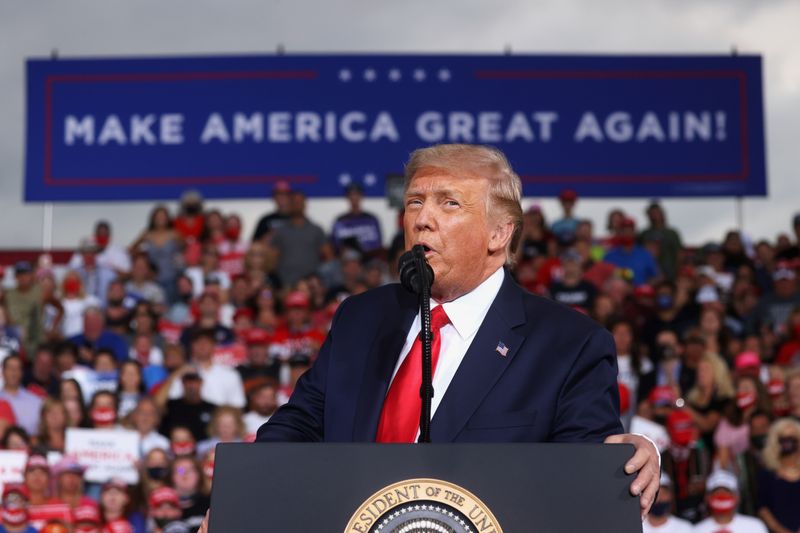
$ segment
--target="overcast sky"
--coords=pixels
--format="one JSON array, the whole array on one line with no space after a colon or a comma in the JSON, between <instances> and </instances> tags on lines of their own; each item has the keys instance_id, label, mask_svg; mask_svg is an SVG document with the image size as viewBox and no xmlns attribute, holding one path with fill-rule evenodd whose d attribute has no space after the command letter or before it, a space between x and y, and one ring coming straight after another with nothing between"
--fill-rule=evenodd
<instances>
[{"instance_id":1,"label":"overcast sky","mask_svg":"<svg viewBox=\"0 0 800 533\"><path fill-rule=\"evenodd\" d=\"M800 0L483 0L435 1L234 0L36 1L0 0L0 248L41 247L43 239L43 205L22 203L24 141L24 59L48 55L56 48L62 57L243 53L273 53L280 43L289 52L437 52L441 53L500 52L507 47L518 53L729 53L734 46L742 53L762 54L764 59L769 197L743 201L744 230L753 236L771 238L789 230L791 214L800 210L800 142L800 41L797 37ZM151 203L83 204L57 204L54 208L53 244L58 247L74 247L98 217L112 220L118 240L128 243L142 227ZM691 245L719 238L737 223L734 199L694 200L666 200L668 215ZM579 202L578 213L601 223L611 206L621 206L642 222L645 201L604 199ZM227 211L236 210L244 215L248 232L257 216L272 207L267 200L212 203ZM310 215L326 227L345 203L341 200L313 201ZM543 201L547 214L553 219L559 212L553 201ZM383 209L383 202L374 199L369 206L374 212ZM385 233L390 233L391 216L384 217Z\"/></svg>"}]
</instances>

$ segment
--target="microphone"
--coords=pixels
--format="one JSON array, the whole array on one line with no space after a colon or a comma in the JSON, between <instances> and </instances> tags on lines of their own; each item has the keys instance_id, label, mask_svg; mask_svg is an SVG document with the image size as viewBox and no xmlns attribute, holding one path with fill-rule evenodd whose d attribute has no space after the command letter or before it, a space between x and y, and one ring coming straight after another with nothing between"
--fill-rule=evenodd
<instances>
[{"instance_id":1,"label":"microphone","mask_svg":"<svg viewBox=\"0 0 800 533\"><path fill-rule=\"evenodd\" d=\"M404 253L399 260L399 275L402 286L407 290L416 294L421 294L424 289L430 289L434 280L434 274L432 269L425 259L424 247L421 245L414 245L411 250Z\"/></svg>"}]
</instances>

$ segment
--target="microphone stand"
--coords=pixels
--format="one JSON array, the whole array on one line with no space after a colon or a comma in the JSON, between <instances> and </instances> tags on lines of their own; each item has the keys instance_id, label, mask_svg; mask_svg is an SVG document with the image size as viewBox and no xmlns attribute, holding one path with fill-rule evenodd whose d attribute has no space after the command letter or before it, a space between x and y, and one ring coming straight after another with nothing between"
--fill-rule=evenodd
<instances>
[{"instance_id":1,"label":"microphone stand","mask_svg":"<svg viewBox=\"0 0 800 533\"><path fill-rule=\"evenodd\" d=\"M421 402L420 425L420 434L418 442L423 443L430 443L431 405L434 392L432 381L432 345L433 335L431 327L430 293L432 281L428 275L429 267L424 255L424 249L419 245L414 247L414 253L418 271L422 278L421 289L419 297L421 314L421 327L422 365L422 375L420 392Z\"/></svg>"},{"instance_id":2,"label":"microphone stand","mask_svg":"<svg viewBox=\"0 0 800 533\"><path fill-rule=\"evenodd\" d=\"M432 339L430 301L432 284L434 280L433 270L426 261L423 245L414 245L411 250L403 254L399 260L399 271L401 284L409 291L418 294L421 320L421 326L420 337L422 349L422 356L421 360L422 368L420 393L421 401L420 424L420 434L418 442L423 443L430 443L431 401L434 393L432 383Z\"/></svg>"}]
</instances>

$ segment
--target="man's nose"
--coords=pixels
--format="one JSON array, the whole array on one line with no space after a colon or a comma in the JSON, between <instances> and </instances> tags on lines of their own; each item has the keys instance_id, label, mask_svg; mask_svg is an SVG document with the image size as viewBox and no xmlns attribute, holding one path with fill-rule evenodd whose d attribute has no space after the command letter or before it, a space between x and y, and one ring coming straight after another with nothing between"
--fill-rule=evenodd
<instances>
[{"instance_id":1,"label":"man's nose","mask_svg":"<svg viewBox=\"0 0 800 533\"><path fill-rule=\"evenodd\" d=\"M425 201L417 212L414 221L415 229L419 231L427 230L429 231L434 229L436 224L436 219L433 207L430 202Z\"/></svg>"}]
</instances>

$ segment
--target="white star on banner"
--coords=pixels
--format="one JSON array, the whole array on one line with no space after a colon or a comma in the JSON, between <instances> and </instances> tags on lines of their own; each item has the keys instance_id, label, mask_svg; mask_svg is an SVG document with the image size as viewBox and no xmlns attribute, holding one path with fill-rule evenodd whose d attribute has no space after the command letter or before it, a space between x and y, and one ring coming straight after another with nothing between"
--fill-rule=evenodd
<instances>
[{"instance_id":1,"label":"white star on banner","mask_svg":"<svg viewBox=\"0 0 800 533\"><path fill-rule=\"evenodd\" d=\"M339 72L339 77L340 81L346 82L351 80L352 76L351 71L348 69L341 69Z\"/></svg>"},{"instance_id":2,"label":"white star on banner","mask_svg":"<svg viewBox=\"0 0 800 533\"><path fill-rule=\"evenodd\" d=\"M338 180L340 185L345 186L346 186L351 183L352 180L350 174L346 173L341 173Z\"/></svg>"},{"instance_id":3,"label":"white star on banner","mask_svg":"<svg viewBox=\"0 0 800 533\"><path fill-rule=\"evenodd\" d=\"M370 68L364 70L363 76L366 81L371 82L375 80L376 78L376 73L374 69Z\"/></svg>"},{"instance_id":4,"label":"white star on banner","mask_svg":"<svg viewBox=\"0 0 800 533\"><path fill-rule=\"evenodd\" d=\"M374 173L368 173L364 175L364 181L365 185L369 186L373 186L377 182L377 178Z\"/></svg>"},{"instance_id":5,"label":"white star on banner","mask_svg":"<svg viewBox=\"0 0 800 533\"><path fill-rule=\"evenodd\" d=\"M395 82L399 81L402 77L402 74L400 70L396 68L392 68L389 72L388 76L390 81Z\"/></svg>"},{"instance_id":6,"label":"white star on banner","mask_svg":"<svg viewBox=\"0 0 800 533\"><path fill-rule=\"evenodd\" d=\"M451 78L451 73L449 69L443 68L438 71L438 77L440 81L445 82L450 80Z\"/></svg>"},{"instance_id":7,"label":"white star on banner","mask_svg":"<svg viewBox=\"0 0 800 533\"><path fill-rule=\"evenodd\" d=\"M426 73L423 69L419 68L414 70L413 76L415 80L419 82L424 81L426 77Z\"/></svg>"}]
</instances>

